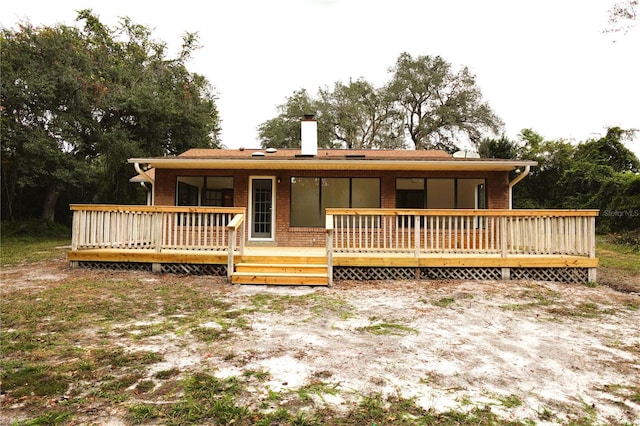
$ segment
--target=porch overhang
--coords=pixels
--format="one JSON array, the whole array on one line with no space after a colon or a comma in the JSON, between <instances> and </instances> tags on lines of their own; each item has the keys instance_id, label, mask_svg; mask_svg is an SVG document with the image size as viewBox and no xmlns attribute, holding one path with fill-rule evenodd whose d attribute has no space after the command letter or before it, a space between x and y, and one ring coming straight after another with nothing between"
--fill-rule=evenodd
<instances>
[{"instance_id":1,"label":"porch overhang","mask_svg":"<svg viewBox=\"0 0 640 426\"><path fill-rule=\"evenodd\" d=\"M536 165L536 161L463 158L441 158L412 160L408 159L394 160L370 159L340 159L304 158L287 159L275 158L271 159L262 157L233 159L225 158L196 158L163 157L159 158L134 158L127 160L133 164L144 164L151 168L164 169L229 169L240 170L244 169L255 170L363 170L406 171L512 171L523 167Z\"/></svg>"}]
</instances>

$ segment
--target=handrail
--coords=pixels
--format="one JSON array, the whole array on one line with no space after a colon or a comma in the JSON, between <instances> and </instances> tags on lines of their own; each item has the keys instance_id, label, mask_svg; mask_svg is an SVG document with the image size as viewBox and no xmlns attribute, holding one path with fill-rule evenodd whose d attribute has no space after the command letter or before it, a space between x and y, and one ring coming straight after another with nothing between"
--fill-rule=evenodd
<instances>
[{"instance_id":1,"label":"handrail","mask_svg":"<svg viewBox=\"0 0 640 426\"><path fill-rule=\"evenodd\" d=\"M454 254L472 253L497 255L504 257L515 255L565 255L595 257L595 219L599 210L560 210L440 209L436 210L418 209L358 209L328 208L325 215L332 220L327 222L327 237L331 236L331 245L327 244L327 250L333 253L403 253L417 257L423 254L447 253Z\"/></svg>"},{"instance_id":2,"label":"handrail","mask_svg":"<svg viewBox=\"0 0 640 426\"><path fill-rule=\"evenodd\" d=\"M236 215L244 216L246 209L242 207L212 207L117 205L76 204L71 206L73 217L72 252L83 249L147 249L160 253L166 249L208 251L228 250L228 233L227 226ZM244 230L242 227L242 239L239 247L244 250Z\"/></svg>"},{"instance_id":3,"label":"handrail","mask_svg":"<svg viewBox=\"0 0 640 426\"><path fill-rule=\"evenodd\" d=\"M232 277L235 267L234 258L237 232L240 228L241 234L239 254L244 255L244 239L245 241L244 225L245 216L244 211L242 213L236 214L226 227L229 233L229 238L227 262L227 277L229 282L231 282Z\"/></svg>"},{"instance_id":4,"label":"handrail","mask_svg":"<svg viewBox=\"0 0 640 426\"><path fill-rule=\"evenodd\" d=\"M546 209L542 210L524 209L518 209L514 210L508 209L407 209L345 208L326 208L326 215L367 215L390 216L412 215L425 216L500 216L515 217L544 216L567 217L575 216L582 217L594 217L599 215L599 210L595 209L582 209L578 210L562 209Z\"/></svg>"},{"instance_id":5,"label":"handrail","mask_svg":"<svg viewBox=\"0 0 640 426\"><path fill-rule=\"evenodd\" d=\"M159 212L174 212L197 213L243 213L247 210L243 207L207 207L185 206L158 206L136 205L118 205L96 204L70 204L70 211L92 211L115 212L148 212L152 213Z\"/></svg>"}]
</instances>

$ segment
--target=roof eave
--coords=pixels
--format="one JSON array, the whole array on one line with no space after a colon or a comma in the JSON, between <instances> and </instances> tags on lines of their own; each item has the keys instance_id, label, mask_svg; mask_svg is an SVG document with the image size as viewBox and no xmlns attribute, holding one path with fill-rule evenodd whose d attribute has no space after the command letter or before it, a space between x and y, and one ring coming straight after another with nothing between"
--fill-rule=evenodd
<instances>
[{"instance_id":1,"label":"roof eave","mask_svg":"<svg viewBox=\"0 0 640 426\"><path fill-rule=\"evenodd\" d=\"M345 159L266 159L262 158L242 159L215 159L170 157L172 158L136 158L128 159L129 163L145 164L151 167L161 169L205 169L270 170L392 170L399 171L404 170L427 171L510 171L520 167L537 165L536 161L510 160L456 159L410 160L367 160Z\"/></svg>"}]
</instances>

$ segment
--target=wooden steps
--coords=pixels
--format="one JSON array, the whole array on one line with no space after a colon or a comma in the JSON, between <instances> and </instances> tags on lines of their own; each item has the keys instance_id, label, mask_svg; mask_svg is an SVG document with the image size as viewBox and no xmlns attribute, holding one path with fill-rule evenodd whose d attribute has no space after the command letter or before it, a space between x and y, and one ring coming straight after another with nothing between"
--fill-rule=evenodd
<instances>
[{"instance_id":1,"label":"wooden steps","mask_svg":"<svg viewBox=\"0 0 640 426\"><path fill-rule=\"evenodd\" d=\"M232 276L232 284L239 284L280 285L328 285L327 263L323 264L318 262L310 263L261 263L243 262L235 265L235 270Z\"/></svg>"}]
</instances>

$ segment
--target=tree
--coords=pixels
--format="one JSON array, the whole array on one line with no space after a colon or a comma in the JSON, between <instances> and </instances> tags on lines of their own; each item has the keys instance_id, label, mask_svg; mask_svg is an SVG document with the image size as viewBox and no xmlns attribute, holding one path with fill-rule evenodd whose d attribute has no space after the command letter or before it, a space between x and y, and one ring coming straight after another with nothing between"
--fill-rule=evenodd
<instances>
[{"instance_id":1,"label":"tree","mask_svg":"<svg viewBox=\"0 0 640 426\"><path fill-rule=\"evenodd\" d=\"M510 140L507 136L503 135L498 139L490 138L484 138L478 147L478 153L481 158L515 159L518 154L518 149L515 142Z\"/></svg>"},{"instance_id":2,"label":"tree","mask_svg":"<svg viewBox=\"0 0 640 426\"><path fill-rule=\"evenodd\" d=\"M304 88L294 92L292 96L288 97L284 103L276 107L279 112L278 116L259 125L258 130L259 137L263 148L299 148L301 143L301 138L300 121L306 115L314 115L318 123L318 145L325 148L332 147L333 136L332 125L330 117L326 110L326 106L319 101L311 97Z\"/></svg>"},{"instance_id":3,"label":"tree","mask_svg":"<svg viewBox=\"0 0 640 426\"><path fill-rule=\"evenodd\" d=\"M322 101L327 107L328 113L333 124L334 138L347 149L370 149L374 148L395 149L405 148L404 137L404 129L401 111L396 106L394 101L385 89L376 89L368 82L363 79L359 79L346 85L340 82L335 83L333 91L325 90L319 90Z\"/></svg>"},{"instance_id":4,"label":"tree","mask_svg":"<svg viewBox=\"0 0 640 426\"><path fill-rule=\"evenodd\" d=\"M532 130L526 129L521 132L519 154L521 158L538 161L538 166L532 169L530 175L515 187L514 205L518 208L551 208L600 209L600 214L596 223L599 231L616 232L638 229L640 221L640 175L638 171L640 163L637 157L623 145L623 140L627 137L631 137L633 132L613 127L602 138L589 140L575 145L562 140L548 141Z\"/></svg>"},{"instance_id":5,"label":"tree","mask_svg":"<svg viewBox=\"0 0 640 426\"><path fill-rule=\"evenodd\" d=\"M570 142L563 140L546 140L538 133L530 129L525 129L520 132L516 158L536 161L538 165L530 170L529 176L514 187L514 208L559 208L563 207L566 190L557 184L559 180L572 163L573 159L574 147Z\"/></svg>"},{"instance_id":6,"label":"tree","mask_svg":"<svg viewBox=\"0 0 640 426\"><path fill-rule=\"evenodd\" d=\"M465 136L474 147L480 143L482 134L486 132L497 133L502 125L501 120L496 116L487 103L483 101L481 91L476 85L475 78L466 67L455 73L449 63L439 56L419 56L414 59L409 53L402 53L391 70L392 78L388 86L389 90L405 112L407 128L416 149L444 149L450 152L458 150L456 144Z\"/></svg>"},{"instance_id":7,"label":"tree","mask_svg":"<svg viewBox=\"0 0 640 426\"><path fill-rule=\"evenodd\" d=\"M617 32L624 31L625 33L637 26L640 21L640 15L639 11L640 7L640 0L624 0L626 1L619 2L613 5L609 10L609 19L608 19L610 27L605 32Z\"/></svg>"},{"instance_id":8,"label":"tree","mask_svg":"<svg viewBox=\"0 0 640 426\"><path fill-rule=\"evenodd\" d=\"M640 171L640 162L634 153L623 145L623 139L632 140L635 131L631 130L624 130L618 127L612 127L607 129L606 135L602 138L589 140L577 146L575 154L576 158L583 162L607 166L611 167L614 172L631 172L636 173Z\"/></svg>"},{"instance_id":9,"label":"tree","mask_svg":"<svg viewBox=\"0 0 640 426\"><path fill-rule=\"evenodd\" d=\"M77 21L85 24L80 28L63 26L35 28L30 24L21 24L17 30L2 29L2 104L1 117L3 130L2 149L3 202L7 208L9 219L15 216L14 207L21 191L43 192L42 217L52 221L57 198L60 194L83 188L83 201L100 202L130 202L139 195L128 181L134 172L125 160L134 156L151 156L175 154L192 147L219 147L220 124L213 91L204 77L188 72L185 64L197 45L197 36L185 34L182 48L176 59L166 59L165 44L152 41L149 29L124 18L118 27L112 29L103 25L90 10L79 11Z\"/></svg>"}]
</instances>

